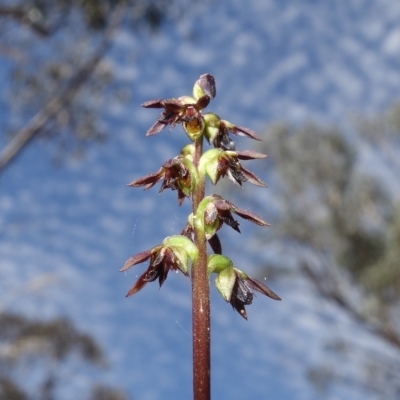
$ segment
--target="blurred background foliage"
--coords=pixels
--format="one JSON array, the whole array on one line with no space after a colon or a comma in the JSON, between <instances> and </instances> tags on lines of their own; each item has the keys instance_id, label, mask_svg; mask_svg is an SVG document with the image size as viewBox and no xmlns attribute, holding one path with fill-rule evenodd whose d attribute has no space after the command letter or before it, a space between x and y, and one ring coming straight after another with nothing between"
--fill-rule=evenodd
<instances>
[{"instance_id":1,"label":"blurred background foliage","mask_svg":"<svg viewBox=\"0 0 400 400\"><path fill-rule=\"evenodd\" d=\"M48 321L33 320L21 315L3 311L0 315L0 400L28 400L32 399L48 400L60 398L60 392L65 385L73 385L80 381L79 374L83 373L90 374L90 369L104 369L106 365L102 352L99 346L89 334L79 332L72 323L64 318L60 318ZM93 383L92 387L79 388L80 396L93 400L126 400L125 396L120 390L103 385ZM83 396L84 391L88 393L87 397Z\"/></svg>"},{"instance_id":2,"label":"blurred background foliage","mask_svg":"<svg viewBox=\"0 0 400 400\"><path fill-rule=\"evenodd\" d=\"M80 157L91 143L104 141L106 137L98 117L108 101L123 102L130 97L130 89L117 86L113 80L113 68L104 57L118 28L128 29L145 44L149 35L159 33L165 23L181 19L196 6L197 0L11 0L0 3L0 62L11 66L11 72L7 79L7 100L12 114L1 129L9 146L0 155L0 173L22 150L33 137L37 136L48 141L53 149L54 160L59 163L65 155Z\"/></svg>"},{"instance_id":3,"label":"blurred background foliage","mask_svg":"<svg viewBox=\"0 0 400 400\"><path fill-rule=\"evenodd\" d=\"M273 228L268 236L253 238L260 245L267 240L271 247L278 248L275 259L269 262L261 276L293 277L301 275L311 281L320 297L344 309L350 317L362 324L366 330L373 332L381 339L391 344L396 352L400 352L400 206L399 187L400 165L398 155L400 140L400 103L395 103L380 115L369 117L358 115L351 116L348 128L335 128L309 122L296 126L283 122L278 122L268 126L262 136L264 142L256 148L269 155L267 173L271 181L274 211L270 218ZM372 352L365 360L365 376L356 384L369 387L379 394L387 383L395 388L396 393L400 393L400 372L397 364ZM318 386L323 386L336 379L347 379L329 365L318 365L315 370L309 371L309 377ZM327 350L347 355L357 353L355 346L338 340L327 344ZM272 208L259 200L249 199L259 213ZM266 171L258 171L265 175Z\"/></svg>"},{"instance_id":4,"label":"blurred background foliage","mask_svg":"<svg viewBox=\"0 0 400 400\"><path fill-rule=\"evenodd\" d=\"M0 138L0 175L33 140L44 140L50 147L54 161L60 164L65 156L82 157L87 146L103 142L107 135L101 128L101 117L102 109L110 98L118 102L126 101L130 93L114 84L112 67L104 60L115 32L120 27L128 29L145 43L151 35L159 33L165 22L183 18L188 6L193 7L197 1L172 0L11 0L0 2L0 63L9 67L10 75L3 78L7 93L4 97L9 111L7 119L1 121ZM103 370L107 365L102 351L91 334L79 332L67 319L35 320L3 310L0 314L0 400L47 400L63 398L61 387L79 379L79 374L86 373L93 377L93 382L101 382L92 369ZM79 388L79 399L102 400L125 400L125 396L120 390L101 384L93 383L92 387Z\"/></svg>"},{"instance_id":5,"label":"blurred background foliage","mask_svg":"<svg viewBox=\"0 0 400 400\"><path fill-rule=\"evenodd\" d=\"M400 103L396 103L381 115L373 117L354 116L351 128L331 128L311 122L296 126L278 122L267 127L259 150L269 154L267 171L260 171L260 176L269 175L275 198L274 214L269 218L274 228L266 239L284 250L264 267L268 274L294 279L300 275L311 281L320 297L337 305L383 340L391 343L396 351L400 352L400 267L400 222L399 175ZM1 122L0 175L30 142L37 139L46 140L51 146L55 161L60 162L65 155L82 156L86 147L106 140L106 134L101 127L101 112L109 100L124 102L131 96L128 89L115 86L112 67L104 59L116 28L123 26L145 41L148 36L161 30L165 21L183 18L197 2L186 0L8 0L0 3L0 62L10 66L11 75L5 78L8 106L11 112L7 120ZM67 320L38 321L4 311L0 315L0 400L56 399L57 385L65 384L60 372L67 368L103 368L105 361L100 348L91 336L80 332ZM388 384L395 386L400 394L400 371L390 360L372 355L365 358L365 375L359 383L377 390ZM309 371L309 377L319 388L344 377L331 366L321 364ZM124 395L116 389L93 385L87 398L101 400L124 400ZM354 346L338 341L327 343L327 350L345 354L357 351ZM271 208L258 199L249 199L252 208L261 215ZM24 383L31 370L37 388L35 396L27 392ZM43 372L38 380L33 375L38 365ZM296 259L295 268L289 269L289 260ZM266 238L256 237L254 241L265 242Z\"/></svg>"}]
</instances>

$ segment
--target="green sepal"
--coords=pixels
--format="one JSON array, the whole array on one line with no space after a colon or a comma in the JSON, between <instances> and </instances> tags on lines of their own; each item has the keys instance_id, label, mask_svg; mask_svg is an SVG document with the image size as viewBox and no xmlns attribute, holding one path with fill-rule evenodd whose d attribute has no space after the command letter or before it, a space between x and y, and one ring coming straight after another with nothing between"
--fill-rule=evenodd
<instances>
[{"instance_id":1,"label":"green sepal","mask_svg":"<svg viewBox=\"0 0 400 400\"><path fill-rule=\"evenodd\" d=\"M217 209L214 204L215 198L212 196L206 196L200 203L196 212L196 221L199 221L198 224L201 224L201 229L203 229L205 233L207 240L214 236L221 226L221 223L218 217Z\"/></svg>"},{"instance_id":2,"label":"green sepal","mask_svg":"<svg viewBox=\"0 0 400 400\"><path fill-rule=\"evenodd\" d=\"M196 225L197 229L201 229L203 231L205 230L204 223L204 213L206 210L208 204L214 200L211 196L206 196L200 203L198 207L197 206L196 214L192 220Z\"/></svg>"},{"instance_id":3,"label":"green sepal","mask_svg":"<svg viewBox=\"0 0 400 400\"><path fill-rule=\"evenodd\" d=\"M192 143L185 145L181 150L180 154L185 158L191 160L189 161L193 161L194 156L195 152L195 147L193 143Z\"/></svg>"},{"instance_id":4,"label":"green sepal","mask_svg":"<svg viewBox=\"0 0 400 400\"><path fill-rule=\"evenodd\" d=\"M190 213L188 217L188 222L190 226L194 229L194 220L193 213Z\"/></svg>"},{"instance_id":5,"label":"green sepal","mask_svg":"<svg viewBox=\"0 0 400 400\"><path fill-rule=\"evenodd\" d=\"M236 273L236 274L240 279L245 280L249 278L249 276L247 274L240 270L236 268L234 268L234 270Z\"/></svg>"},{"instance_id":6,"label":"green sepal","mask_svg":"<svg viewBox=\"0 0 400 400\"><path fill-rule=\"evenodd\" d=\"M202 174L206 173L209 177L214 186L217 182L218 178L218 167L219 159L220 155L224 152L223 150L218 148L214 148L206 151L201 157L199 161L199 173Z\"/></svg>"},{"instance_id":7,"label":"green sepal","mask_svg":"<svg viewBox=\"0 0 400 400\"><path fill-rule=\"evenodd\" d=\"M198 174L197 170L194 165L192 161L187 157L185 157L180 160L185 166L189 171L191 179L190 195L194 190L197 185L198 181Z\"/></svg>"},{"instance_id":8,"label":"green sepal","mask_svg":"<svg viewBox=\"0 0 400 400\"><path fill-rule=\"evenodd\" d=\"M220 129L220 123L221 121L219 116L213 113L204 113L203 116L205 123L205 128L204 133L208 143L212 143L216 137L219 133Z\"/></svg>"},{"instance_id":9,"label":"green sepal","mask_svg":"<svg viewBox=\"0 0 400 400\"><path fill-rule=\"evenodd\" d=\"M179 267L179 268L183 274L188 275L188 254L186 250L181 247L172 246L168 246L174 253L174 255L178 258L180 266Z\"/></svg>"},{"instance_id":10,"label":"green sepal","mask_svg":"<svg viewBox=\"0 0 400 400\"><path fill-rule=\"evenodd\" d=\"M205 94L204 91L199 84L197 80L193 87L193 97L197 100L201 98Z\"/></svg>"},{"instance_id":11,"label":"green sepal","mask_svg":"<svg viewBox=\"0 0 400 400\"><path fill-rule=\"evenodd\" d=\"M230 258L217 254L213 254L208 257L207 267L207 271L210 276L211 273L215 273L220 274L223 270L228 269L233 269L233 264Z\"/></svg>"},{"instance_id":12,"label":"green sepal","mask_svg":"<svg viewBox=\"0 0 400 400\"><path fill-rule=\"evenodd\" d=\"M227 268L218 273L216 278L215 281L215 285L217 289L223 298L228 302L231 300L232 293L236 280L236 275L233 268L231 267L232 268Z\"/></svg>"},{"instance_id":13,"label":"green sepal","mask_svg":"<svg viewBox=\"0 0 400 400\"><path fill-rule=\"evenodd\" d=\"M184 250L192 261L194 261L198 259L198 250L195 244L188 238L182 235L173 235L164 239L162 243L164 245L181 250Z\"/></svg>"}]
</instances>

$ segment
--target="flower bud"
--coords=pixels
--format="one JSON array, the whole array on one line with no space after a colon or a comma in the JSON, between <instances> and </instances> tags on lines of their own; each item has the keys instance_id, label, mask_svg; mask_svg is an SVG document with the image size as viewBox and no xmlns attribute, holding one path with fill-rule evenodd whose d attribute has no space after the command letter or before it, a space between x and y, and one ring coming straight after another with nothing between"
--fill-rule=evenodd
<instances>
[{"instance_id":1,"label":"flower bud","mask_svg":"<svg viewBox=\"0 0 400 400\"><path fill-rule=\"evenodd\" d=\"M191 240L184 236L180 235L173 235L164 239L162 243L164 245L172 247L176 250L184 251L187 255L193 261L197 259L198 257L198 250L196 246Z\"/></svg>"},{"instance_id":2,"label":"flower bud","mask_svg":"<svg viewBox=\"0 0 400 400\"><path fill-rule=\"evenodd\" d=\"M180 154L187 159L191 161L193 161L194 156L195 152L195 148L193 144L188 144L181 149L181 153Z\"/></svg>"},{"instance_id":3,"label":"flower bud","mask_svg":"<svg viewBox=\"0 0 400 400\"><path fill-rule=\"evenodd\" d=\"M219 273L226 269L232 268L233 267L233 263L232 262L229 258L219 254L213 254L208 257L207 269L208 273L208 274L215 273Z\"/></svg>"},{"instance_id":4,"label":"flower bud","mask_svg":"<svg viewBox=\"0 0 400 400\"><path fill-rule=\"evenodd\" d=\"M220 177L219 168L219 158L223 151L223 150L216 148L205 151L201 157L199 163L199 169L200 173L206 173L209 177L212 183L215 185Z\"/></svg>"},{"instance_id":5,"label":"flower bud","mask_svg":"<svg viewBox=\"0 0 400 400\"><path fill-rule=\"evenodd\" d=\"M209 74L202 74L196 82L193 88L193 95L196 100L197 100L203 96L206 95L211 99L215 98L216 92L215 80L213 76Z\"/></svg>"},{"instance_id":6,"label":"flower bud","mask_svg":"<svg viewBox=\"0 0 400 400\"><path fill-rule=\"evenodd\" d=\"M204 113L203 116L205 123L205 131L204 131L207 142L211 144L219 134L220 130L220 120L219 116L213 113Z\"/></svg>"}]
</instances>

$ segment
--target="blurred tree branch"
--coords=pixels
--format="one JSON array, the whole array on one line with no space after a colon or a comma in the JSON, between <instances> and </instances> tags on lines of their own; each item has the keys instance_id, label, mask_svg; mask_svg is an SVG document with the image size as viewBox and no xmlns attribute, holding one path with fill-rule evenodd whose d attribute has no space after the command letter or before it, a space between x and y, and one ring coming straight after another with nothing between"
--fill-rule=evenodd
<instances>
[{"instance_id":1,"label":"blurred tree branch","mask_svg":"<svg viewBox=\"0 0 400 400\"><path fill-rule=\"evenodd\" d=\"M154 34L168 18L175 20L192 13L197 0L14 0L0 7L0 55L6 58L5 69L9 75L4 82L2 94L6 111L0 132L4 139L4 147L0 153L0 175L35 138L49 139L56 144L56 162L68 155L80 156L88 144L102 141L107 135L100 129L102 108L109 101L126 102L130 95L130 89L125 86L118 87L119 83L113 79L112 64L102 60L112 40L112 34L119 24L134 37L144 28ZM123 7L124 11L117 19L122 21L115 23L115 16Z\"/></svg>"},{"instance_id":2,"label":"blurred tree branch","mask_svg":"<svg viewBox=\"0 0 400 400\"><path fill-rule=\"evenodd\" d=\"M95 340L91 335L78 331L71 322L64 318L59 318L45 321L30 319L18 314L7 312L1 312L0 319L0 400L41 400L56 399L55 394L59 385L64 385L66 380L65 373L65 367L75 370L74 363L79 365L83 362L94 367L101 368L105 367L105 362L102 351ZM89 398L99 400L126 400L126 397L120 390L96 383L90 387L92 394L85 397L82 393L82 387L79 388L79 399ZM35 383L28 388L26 384L27 379L21 380L20 373L28 364L35 367ZM73 374L80 373L74 370ZM69 386L74 382L68 382Z\"/></svg>"},{"instance_id":3,"label":"blurred tree branch","mask_svg":"<svg viewBox=\"0 0 400 400\"><path fill-rule=\"evenodd\" d=\"M358 117L356 125L345 132L311 123L293 127L283 122L267 127L260 150L270 154L271 179L274 183L274 190L278 195L276 213L268 220L272 222L274 239L285 251L269 262L267 270L282 271L282 266L293 265L290 260L295 260L295 271L312 283L321 297L338 306L362 327L400 352L400 267L400 185L397 178L400 174L400 164L398 160L400 129L400 102L382 114L375 117ZM366 374L372 368L380 373L373 386L378 392L384 390L387 399L399 388L399 374L377 367L377 359L374 365L365 365ZM366 378L358 384L369 386L370 381ZM395 361L384 363L391 368ZM264 200L260 198L260 207L264 207ZM288 273L293 272L290 267L284 267Z\"/></svg>"},{"instance_id":4,"label":"blurred tree branch","mask_svg":"<svg viewBox=\"0 0 400 400\"><path fill-rule=\"evenodd\" d=\"M332 276L331 270L328 266L324 267L322 271L315 271L317 270L304 260L301 266L304 273L314 285L320 295L328 300L333 302L345 311L355 320L365 325L366 329L372 329L373 333L394 346L400 351L400 336L391 323L387 321L384 323L375 323L372 321L350 301L345 291L341 289L340 285L336 281L335 277ZM326 261L320 259L321 265Z\"/></svg>"},{"instance_id":5,"label":"blurred tree branch","mask_svg":"<svg viewBox=\"0 0 400 400\"><path fill-rule=\"evenodd\" d=\"M25 7L21 6L0 6L0 16L10 17L16 20L22 24L26 26L36 33L42 36L49 36L51 33L50 29L34 21L31 16L34 10L33 8L29 9Z\"/></svg>"},{"instance_id":6,"label":"blurred tree branch","mask_svg":"<svg viewBox=\"0 0 400 400\"><path fill-rule=\"evenodd\" d=\"M103 35L102 41L94 55L80 68L78 68L65 88L60 88L60 93L48 102L23 128L18 131L9 143L0 154L0 175L8 165L9 165L40 130L66 106L91 76L93 72L103 57L110 45L114 33L118 25L122 11L122 6L119 6L114 12L110 25Z\"/></svg>"}]
</instances>

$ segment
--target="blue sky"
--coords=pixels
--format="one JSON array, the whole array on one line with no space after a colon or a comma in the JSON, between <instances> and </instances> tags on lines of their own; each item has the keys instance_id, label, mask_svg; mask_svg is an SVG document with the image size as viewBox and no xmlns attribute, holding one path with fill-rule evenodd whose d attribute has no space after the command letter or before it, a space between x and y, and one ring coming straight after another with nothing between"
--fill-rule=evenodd
<instances>
[{"instance_id":1,"label":"blue sky","mask_svg":"<svg viewBox=\"0 0 400 400\"><path fill-rule=\"evenodd\" d=\"M107 60L120 86L131 92L131 100L126 104L109 102L104 106L102 123L109 136L103 146L93 146L82 161L69 161L61 168L52 168L46 145L34 143L0 179L0 243L2 307L13 308L36 317L69 316L81 328L94 334L107 352L112 367L104 376L105 380L123 388L137 400L191 398L190 282L181 275L171 274L161 290L153 283L132 298L126 299L124 295L144 268L139 266L122 275L118 270L129 256L157 245L167 235L180 233L189 212L189 202L178 208L174 191L158 194L155 188L145 192L125 187L128 182L158 169L161 164L178 153L186 138L180 127L146 139L143 135L157 117L157 111L139 108L143 101L155 98L167 98L191 93L192 85L199 75L208 72L216 77L217 97L208 108L226 119L260 132L267 123L277 120L287 120L298 123L311 119L339 125L354 112L380 112L398 97L400 86L400 2L396 0L289 1L233 0L199 6L190 18L175 26L170 24L149 42L121 29ZM366 392L352 382L362 379L363 349L372 349L380 354L390 354L390 349L358 326L338 309L319 299L307 281L287 279L268 283L284 300L278 303L258 296L248 310L249 321L242 320L214 291L212 300L213 394L215 399L353 399L382 399L382 394ZM257 274L257 268L245 254L254 250L246 237L228 233L222 235L223 245L238 267ZM339 370L343 379L323 392L317 392L307 378L307 369L326 362ZM323 348L334 335L359 343L360 352L345 360ZM261 199L275 188L262 189L248 186L244 188L244 195L254 192ZM256 248L262 258L266 248ZM243 229L248 234L259 231Z\"/></svg>"}]
</instances>

